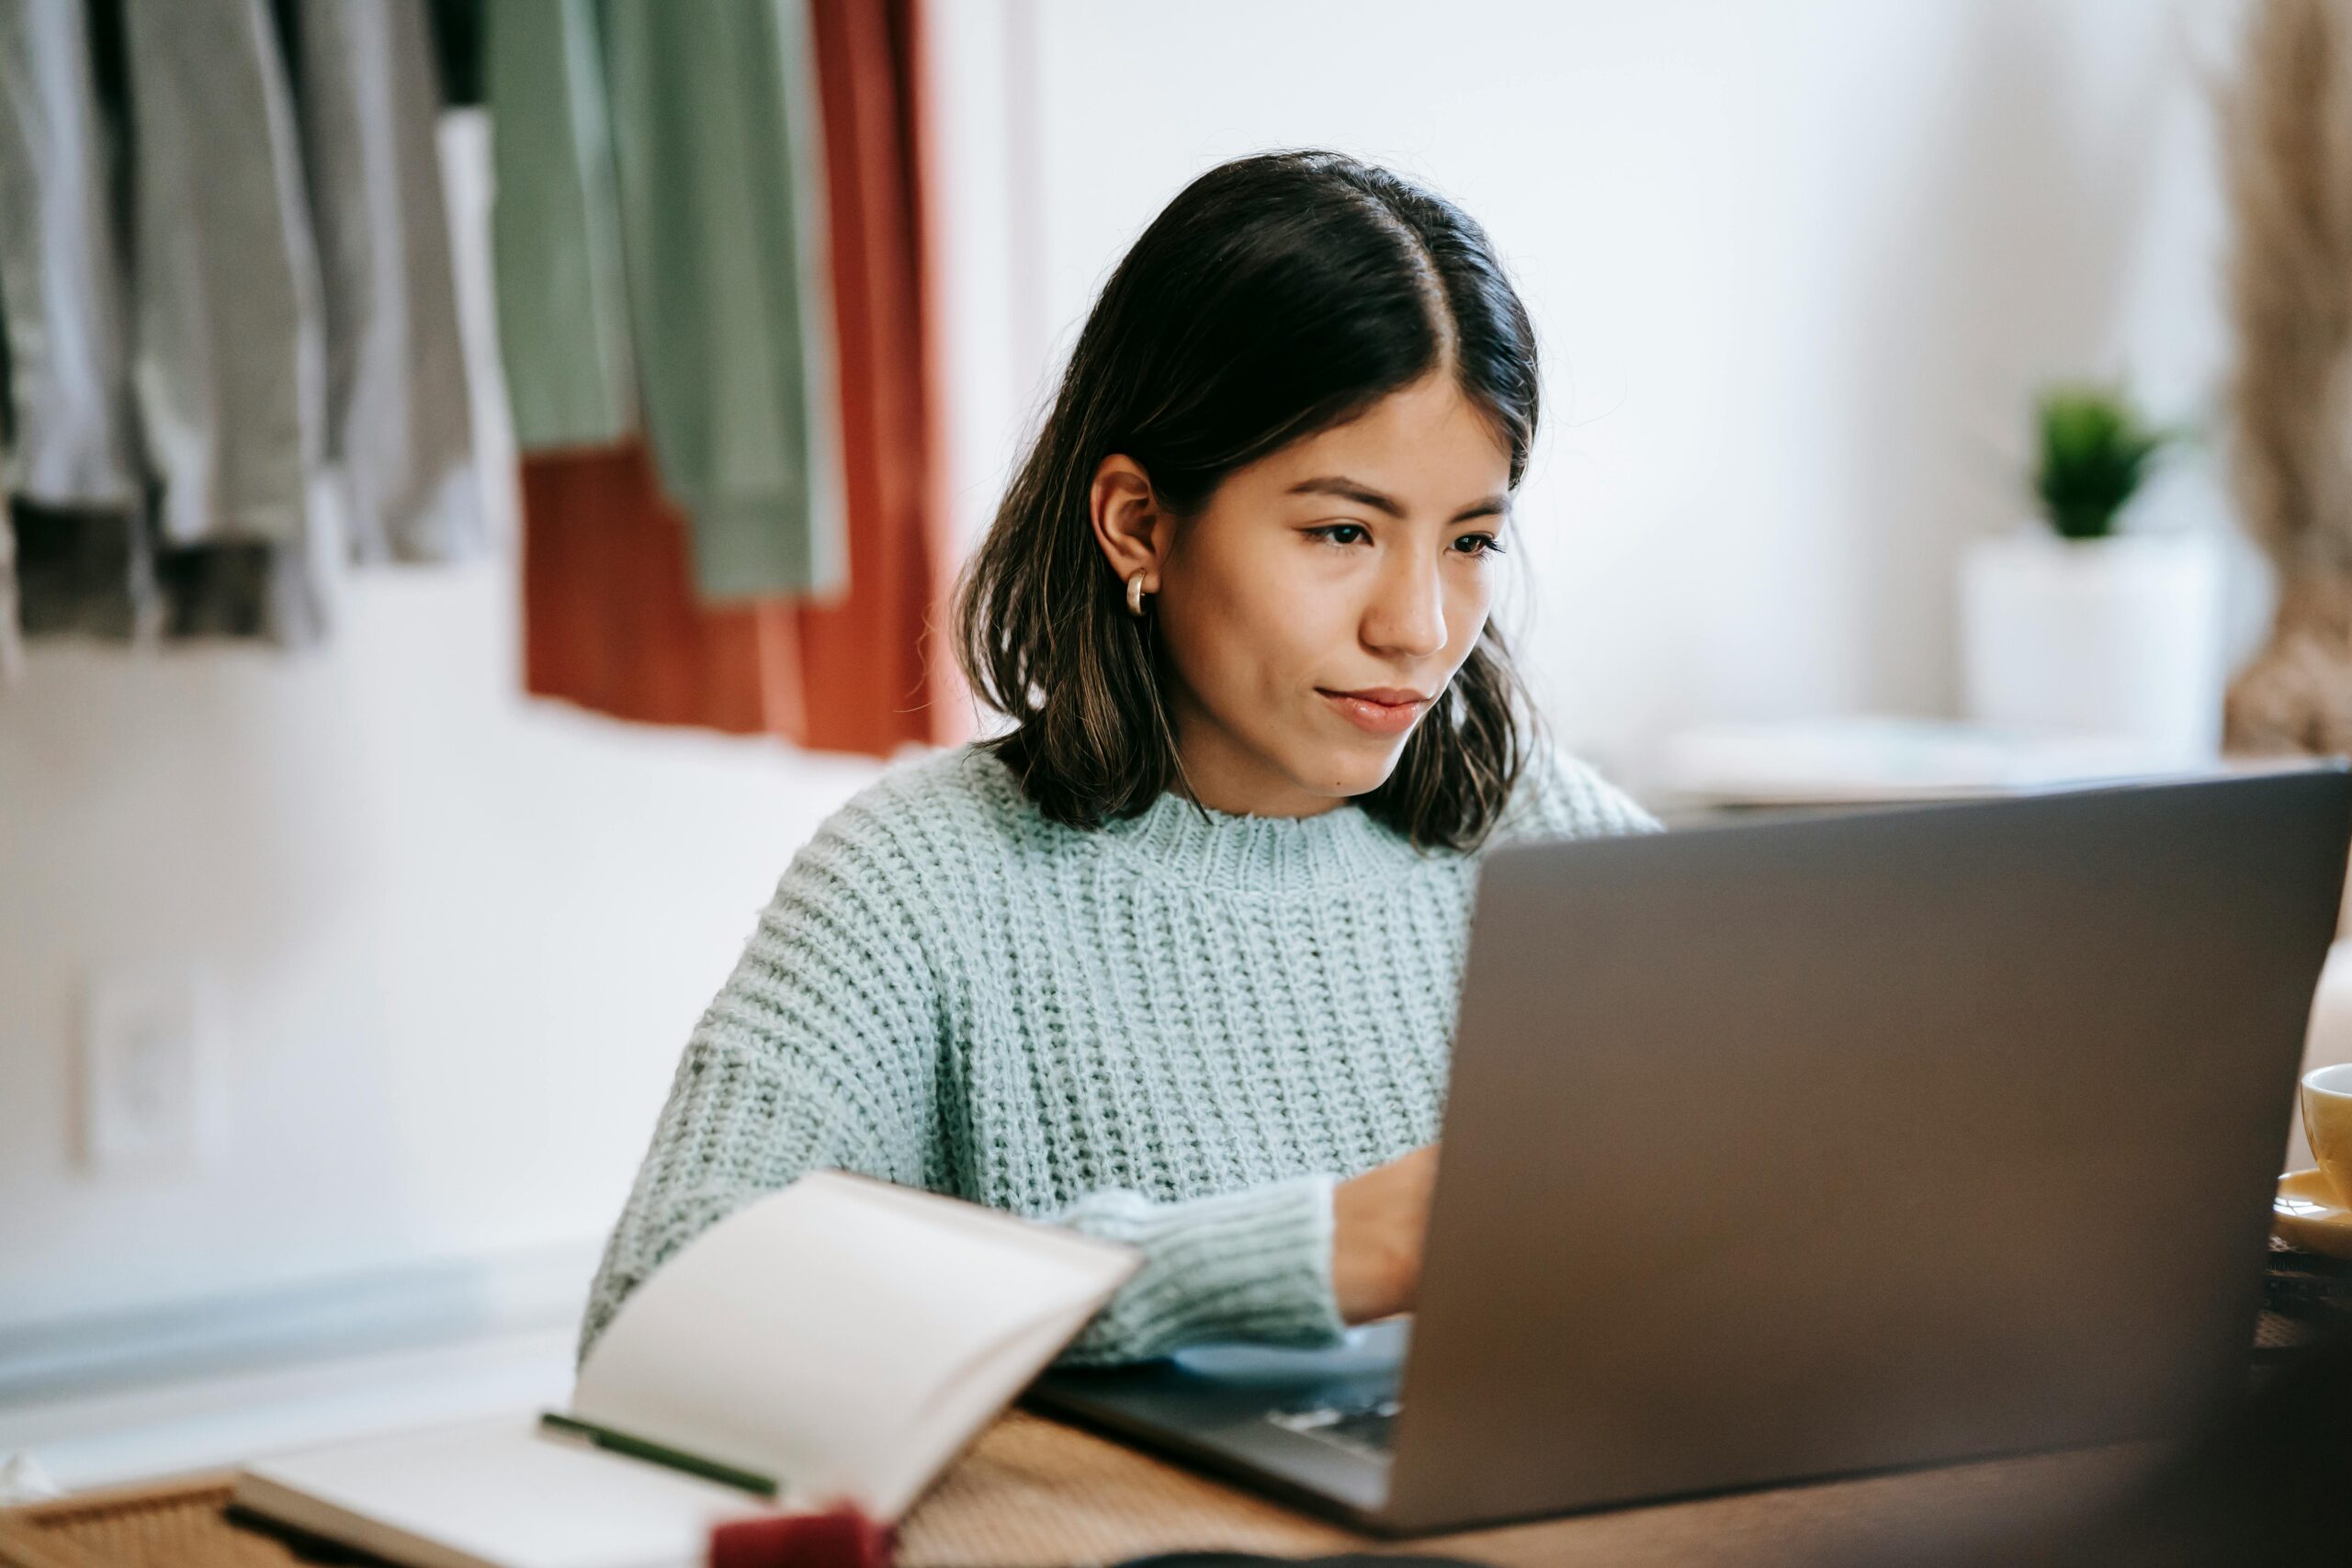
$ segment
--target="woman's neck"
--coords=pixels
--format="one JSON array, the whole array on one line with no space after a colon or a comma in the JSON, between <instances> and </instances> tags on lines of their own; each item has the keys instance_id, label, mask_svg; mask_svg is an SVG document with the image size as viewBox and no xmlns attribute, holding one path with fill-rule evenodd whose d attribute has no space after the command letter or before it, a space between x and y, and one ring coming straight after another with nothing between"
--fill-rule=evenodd
<instances>
[{"instance_id":1,"label":"woman's neck","mask_svg":"<svg viewBox=\"0 0 2352 1568\"><path fill-rule=\"evenodd\" d=\"M1303 818L1319 816L1351 804L1348 794L1314 791L1205 716L1192 711L1190 703L1179 699L1174 715L1178 775L1172 790L1182 797L1231 815L1275 818Z\"/></svg>"}]
</instances>

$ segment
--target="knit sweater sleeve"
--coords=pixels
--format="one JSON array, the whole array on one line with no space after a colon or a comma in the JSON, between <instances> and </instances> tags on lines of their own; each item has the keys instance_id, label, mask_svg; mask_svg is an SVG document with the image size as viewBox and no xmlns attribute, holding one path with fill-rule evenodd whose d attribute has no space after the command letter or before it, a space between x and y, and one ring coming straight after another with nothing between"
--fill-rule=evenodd
<instances>
[{"instance_id":1,"label":"knit sweater sleeve","mask_svg":"<svg viewBox=\"0 0 2352 1568\"><path fill-rule=\"evenodd\" d=\"M1188 1200L1159 1202L1126 1189L1097 1190L1052 1217L1055 1223L1136 1247L1144 1258L1139 1269L1062 1355L1064 1364L1114 1364L1150 1359L1198 1342L1241 1340L1298 1346L1335 1344L1344 1329L1331 1283L1333 1177L1319 1173Z\"/></svg>"},{"instance_id":2,"label":"knit sweater sleeve","mask_svg":"<svg viewBox=\"0 0 2352 1568\"><path fill-rule=\"evenodd\" d=\"M940 1037L935 987L903 888L910 885L890 835L854 802L829 821L790 863L726 984L693 1030L628 1201L605 1247L582 1325L577 1352L582 1359L627 1296L691 1238L752 1201L817 1168L843 1169L910 1186L939 1185L934 1088Z\"/></svg>"}]
</instances>

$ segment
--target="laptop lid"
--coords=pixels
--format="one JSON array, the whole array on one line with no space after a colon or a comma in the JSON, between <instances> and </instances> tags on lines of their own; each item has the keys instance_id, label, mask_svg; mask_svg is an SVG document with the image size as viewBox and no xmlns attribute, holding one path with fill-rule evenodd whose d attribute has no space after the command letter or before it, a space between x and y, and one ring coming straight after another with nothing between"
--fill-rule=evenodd
<instances>
[{"instance_id":1,"label":"laptop lid","mask_svg":"<svg viewBox=\"0 0 2352 1568\"><path fill-rule=\"evenodd\" d=\"M2334 769L1499 849L1483 869L1465 974L1437 1190L1384 1523L1405 1530L2110 1438L2172 1426L2244 1382L2270 1200L2316 978L2335 930L2352 821L2352 778Z\"/></svg>"}]
</instances>

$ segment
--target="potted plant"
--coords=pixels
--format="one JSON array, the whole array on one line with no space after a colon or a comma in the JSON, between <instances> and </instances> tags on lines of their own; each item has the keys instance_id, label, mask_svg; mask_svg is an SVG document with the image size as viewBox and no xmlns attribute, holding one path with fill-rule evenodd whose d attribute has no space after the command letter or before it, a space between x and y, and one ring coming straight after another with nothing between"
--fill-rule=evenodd
<instances>
[{"instance_id":1,"label":"potted plant","mask_svg":"<svg viewBox=\"0 0 2352 1568\"><path fill-rule=\"evenodd\" d=\"M1972 542L1962 570L1963 679L1968 714L1979 721L2016 730L2122 738L2143 747L2152 765L2193 765L2217 754L2222 705L2222 558L2211 537L2196 534L2121 531L2118 523L2173 434L2150 426L2120 390L2099 386L2045 389L2037 401L2038 463L2032 484L2041 516L2006 535Z\"/></svg>"}]
</instances>

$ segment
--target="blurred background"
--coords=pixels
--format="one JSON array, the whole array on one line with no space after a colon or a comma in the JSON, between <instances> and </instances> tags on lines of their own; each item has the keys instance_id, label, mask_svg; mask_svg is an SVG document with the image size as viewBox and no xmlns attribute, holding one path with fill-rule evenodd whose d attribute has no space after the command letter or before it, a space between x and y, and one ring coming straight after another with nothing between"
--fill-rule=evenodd
<instances>
[{"instance_id":1,"label":"blurred background","mask_svg":"<svg viewBox=\"0 0 2352 1568\"><path fill-rule=\"evenodd\" d=\"M2086 765L2206 766L2335 742L2352 682L2327 660L2346 425L2332 389L2352 283L2347 71L2352 10L2331 0L1456 0L1439 10L1403 0L733 0L689 7L529 0L0 0L14 581L0 691L0 1452L28 1450L62 1484L153 1472L332 1431L561 1391L582 1292L688 1035L796 847L893 758L985 729L946 661L941 611L1103 277L1168 198L1213 163L1267 147L1324 145L1391 164L1453 197L1491 231L1537 321L1549 377L1503 612L1559 737L1658 808L2004 787ZM2320 627L2287 690L2223 695L2275 643L2282 606ZM2054 543L2084 519L2152 544L2111 582Z\"/></svg>"}]
</instances>

